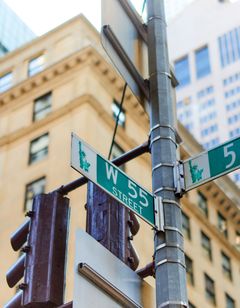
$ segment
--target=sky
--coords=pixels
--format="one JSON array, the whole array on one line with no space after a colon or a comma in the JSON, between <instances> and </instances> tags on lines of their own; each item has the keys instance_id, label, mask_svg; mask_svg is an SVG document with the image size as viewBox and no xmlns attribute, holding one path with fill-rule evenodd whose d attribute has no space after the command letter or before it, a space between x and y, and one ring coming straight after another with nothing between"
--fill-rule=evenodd
<instances>
[{"instance_id":1,"label":"sky","mask_svg":"<svg viewBox=\"0 0 240 308\"><path fill-rule=\"evenodd\" d=\"M100 31L101 25L101 0L42 0L38 1L32 0L4 0L7 5L25 22L36 35L41 35L56 27L64 22L81 13L83 13L96 28ZM142 6L144 0L132 0L137 9L141 11Z\"/></svg>"}]
</instances>

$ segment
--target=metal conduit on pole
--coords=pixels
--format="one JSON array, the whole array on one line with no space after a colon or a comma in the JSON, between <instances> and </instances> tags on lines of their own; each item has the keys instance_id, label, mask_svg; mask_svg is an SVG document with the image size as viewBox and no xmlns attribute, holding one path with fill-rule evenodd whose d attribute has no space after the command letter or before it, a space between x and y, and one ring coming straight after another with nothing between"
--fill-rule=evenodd
<instances>
[{"instance_id":1,"label":"metal conduit on pole","mask_svg":"<svg viewBox=\"0 0 240 308\"><path fill-rule=\"evenodd\" d=\"M148 42L150 86L150 92L151 112L150 117L151 121L150 140L150 144L152 156L152 166L153 172L152 177L153 189L153 193L162 198L164 213L164 232L159 231L155 233L154 245L155 247L155 266L156 288L156 305L158 308L169 307L187 307L186 276L185 262L183 246L183 236L181 230L181 209L179 203L179 198L175 196L174 173L174 166L177 160L176 153L176 140L173 113L173 107L171 93L171 78L169 64L167 45L166 24L164 10L164 0L147 0L148 20Z\"/></svg>"}]
</instances>

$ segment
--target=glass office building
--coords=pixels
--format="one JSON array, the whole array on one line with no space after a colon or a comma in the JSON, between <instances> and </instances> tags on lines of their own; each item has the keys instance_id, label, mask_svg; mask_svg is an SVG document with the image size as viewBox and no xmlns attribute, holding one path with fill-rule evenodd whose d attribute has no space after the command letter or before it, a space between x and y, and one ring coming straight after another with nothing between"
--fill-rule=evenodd
<instances>
[{"instance_id":1,"label":"glass office building","mask_svg":"<svg viewBox=\"0 0 240 308\"><path fill-rule=\"evenodd\" d=\"M36 36L17 15L7 5L3 0L0 0L0 56L1 56L12 50L33 39Z\"/></svg>"},{"instance_id":2,"label":"glass office building","mask_svg":"<svg viewBox=\"0 0 240 308\"><path fill-rule=\"evenodd\" d=\"M174 65L176 76L179 82L176 93L177 101L177 110L178 118L203 146L207 150L229 140L240 136L240 23L239 19L240 5L240 1L226 0L195 0L189 5L173 20L169 23L168 28L169 48L171 61ZM240 185L240 173L239 171L234 174L234 181Z\"/></svg>"}]
</instances>

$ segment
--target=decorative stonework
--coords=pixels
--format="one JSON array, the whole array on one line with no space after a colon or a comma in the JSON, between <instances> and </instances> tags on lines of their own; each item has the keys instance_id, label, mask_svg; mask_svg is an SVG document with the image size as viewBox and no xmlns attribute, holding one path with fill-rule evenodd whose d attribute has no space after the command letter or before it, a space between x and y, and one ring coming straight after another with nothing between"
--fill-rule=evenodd
<instances>
[{"instance_id":1,"label":"decorative stonework","mask_svg":"<svg viewBox=\"0 0 240 308\"><path fill-rule=\"evenodd\" d=\"M78 65L83 63L87 61L90 56L92 56L93 52L92 50L89 50L89 47L79 51L68 57L47 68L41 72L33 76L14 86L4 93L0 94L0 106L10 103L13 100L26 93L30 92L34 88L36 88L49 81L57 77L74 68Z\"/></svg>"},{"instance_id":2,"label":"decorative stonework","mask_svg":"<svg viewBox=\"0 0 240 308\"><path fill-rule=\"evenodd\" d=\"M123 90L124 82L117 72L113 69L111 64L106 61L104 57L92 46L88 46L76 52L70 56L48 67L41 72L29 78L14 86L4 93L0 95L0 107L10 103L23 95L28 93L32 90L37 88L50 81L66 73L80 65L86 64L87 63L97 69L99 73L111 83L115 88L114 93L117 89L120 97ZM130 90L127 90L125 100L130 102L129 106L133 108L135 113L139 116L143 116L143 120L145 119L147 125L148 122L148 115L144 111L142 106L137 102L136 98L132 94Z\"/></svg>"}]
</instances>

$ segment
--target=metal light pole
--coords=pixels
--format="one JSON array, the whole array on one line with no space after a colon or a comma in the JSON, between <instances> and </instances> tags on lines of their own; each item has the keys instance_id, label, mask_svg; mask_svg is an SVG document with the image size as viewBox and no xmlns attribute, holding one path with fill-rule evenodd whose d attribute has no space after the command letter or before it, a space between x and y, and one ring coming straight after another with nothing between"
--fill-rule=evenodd
<instances>
[{"instance_id":1,"label":"metal light pole","mask_svg":"<svg viewBox=\"0 0 240 308\"><path fill-rule=\"evenodd\" d=\"M165 219L164 226L165 232L155 232L155 265L156 287L156 303L158 308L167 307L187 307L186 274L181 221L181 210L179 202L179 198L175 196L174 173L174 168L176 161L176 140L174 124L173 106L171 92L171 78L169 64L167 44L166 26L164 10L164 0L147 0L148 20L148 43L150 84L151 118L151 138L152 168L153 193L162 198Z\"/></svg>"}]
</instances>

